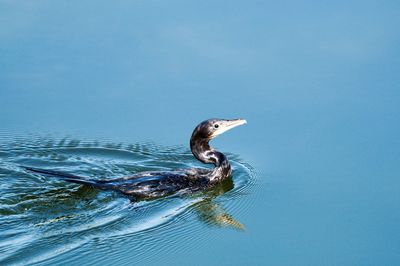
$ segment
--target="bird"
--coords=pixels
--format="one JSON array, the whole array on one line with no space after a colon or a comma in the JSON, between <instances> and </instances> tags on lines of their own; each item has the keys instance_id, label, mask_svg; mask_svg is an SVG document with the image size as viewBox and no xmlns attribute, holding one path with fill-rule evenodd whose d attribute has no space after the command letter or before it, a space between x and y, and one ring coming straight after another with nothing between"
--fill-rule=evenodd
<instances>
[{"instance_id":1,"label":"bird","mask_svg":"<svg viewBox=\"0 0 400 266\"><path fill-rule=\"evenodd\" d=\"M231 177L232 169L227 157L223 153L218 151L210 146L209 142L217 136L233 128L247 123L246 119L208 119L197 125L193 131L190 140L190 148L192 153L196 159L205 164L213 164L214 168L192 168L178 169L167 171L147 171L121 177L101 180L88 178L65 172L49 169L44 169L27 166L22 166L26 170L41 175L55 177L66 181L88 186L96 189L117 191L136 200L142 200L159 198L174 194L186 194L195 192L201 190L206 190L218 185L225 180Z\"/></svg>"}]
</instances>

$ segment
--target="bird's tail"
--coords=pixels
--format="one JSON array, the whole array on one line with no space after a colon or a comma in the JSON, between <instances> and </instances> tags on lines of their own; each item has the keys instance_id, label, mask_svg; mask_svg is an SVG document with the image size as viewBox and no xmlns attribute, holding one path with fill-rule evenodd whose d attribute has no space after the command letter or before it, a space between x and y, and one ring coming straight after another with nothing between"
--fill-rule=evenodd
<instances>
[{"instance_id":1,"label":"bird's tail","mask_svg":"<svg viewBox=\"0 0 400 266\"><path fill-rule=\"evenodd\" d=\"M43 169L31 167L21 166L23 168L28 171L36 173L43 175L60 178L61 179L66 181L85 185L101 189L109 189L110 187L106 183L99 181L87 179L87 178L68 173L53 170Z\"/></svg>"}]
</instances>

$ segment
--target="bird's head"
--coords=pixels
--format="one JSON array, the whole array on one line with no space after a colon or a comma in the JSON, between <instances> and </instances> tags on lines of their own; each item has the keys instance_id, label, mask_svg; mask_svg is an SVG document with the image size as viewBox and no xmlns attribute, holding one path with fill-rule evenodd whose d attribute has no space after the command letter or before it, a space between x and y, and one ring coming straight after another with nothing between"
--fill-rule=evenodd
<instances>
[{"instance_id":1,"label":"bird's head","mask_svg":"<svg viewBox=\"0 0 400 266\"><path fill-rule=\"evenodd\" d=\"M223 119L210 119L202 122L195 128L193 132L192 137L197 136L195 137L207 140L210 140L223 133L233 128L247 123L247 121L243 119L233 119L229 120Z\"/></svg>"}]
</instances>

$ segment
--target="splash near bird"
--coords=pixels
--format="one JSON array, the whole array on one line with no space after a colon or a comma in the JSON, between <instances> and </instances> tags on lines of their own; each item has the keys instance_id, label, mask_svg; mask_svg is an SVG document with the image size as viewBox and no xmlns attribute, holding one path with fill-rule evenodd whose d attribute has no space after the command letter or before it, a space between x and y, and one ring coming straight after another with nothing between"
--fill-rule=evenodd
<instances>
[{"instance_id":1,"label":"splash near bird","mask_svg":"<svg viewBox=\"0 0 400 266\"><path fill-rule=\"evenodd\" d=\"M213 169L190 168L188 169L178 169L170 171L150 171L137 173L129 176L107 180L102 180L90 179L72 174L53 170L29 167L23 166L26 170L43 175L60 178L66 181L86 185L95 188L106 190L114 190L138 200L156 198L178 193L189 193L210 188L229 178L232 172L230 163L224 154L210 147L209 141L221 134L235 127L246 124L246 120L242 119L224 120L226 119L210 119L202 122L195 128L191 136L190 143L191 152L200 161L206 164L215 164Z\"/></svg>"}]
</instances>

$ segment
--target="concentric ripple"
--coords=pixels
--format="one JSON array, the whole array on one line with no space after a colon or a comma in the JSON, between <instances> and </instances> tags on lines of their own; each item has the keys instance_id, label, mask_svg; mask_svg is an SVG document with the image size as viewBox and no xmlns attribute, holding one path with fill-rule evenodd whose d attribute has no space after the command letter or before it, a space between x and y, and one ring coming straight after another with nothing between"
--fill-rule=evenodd
<instances>
[{"instance_id":1,"label":"concentric ripple","mask_svg":"<svg viewBox=\"0 0 400 266\"><path fill-rule=\"evenodd\" d=\"M51 178L41 176L26 172L18 166L23 165L56 169L94 178L112 178L143 171L195 167L205 167L196 161L188 149L180 147L164 147L149 143L123 144L85 140L44 138L15 138L0 142L0 264L21 264L37 263L50 264L55 262L63 255L63 261L73 260L73 256L69 257L64 255L78 249L85 253L85 247L95 242L97 250L105 249L110 243L121 241L133 235L136 242L130 244L139 261L146 261L145 250L157 244L157 235L153 232L161 232L164 245L160 245L156 252L161 252L163 247L168 247L168 241L175 241L177 234L182 238L189 238L204 232L204 227L225 227L240 230L244 229L244 225L234 218L234 214L239 214L248 208L241 199L251 192L255 182L255 176L251 167L243 162L235 154L228 154L234 172L232 180L228 180L212 190L185 197L175 196L150 201L132 202L127 198L115 192L101 191ZM176 228L181 222L186 225Z\"/></svg>"}]
</instances>

